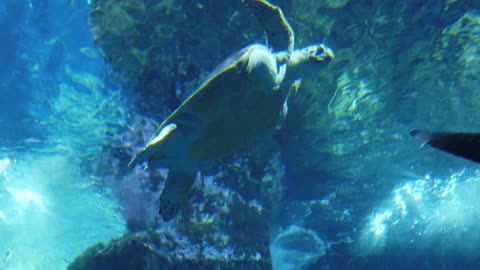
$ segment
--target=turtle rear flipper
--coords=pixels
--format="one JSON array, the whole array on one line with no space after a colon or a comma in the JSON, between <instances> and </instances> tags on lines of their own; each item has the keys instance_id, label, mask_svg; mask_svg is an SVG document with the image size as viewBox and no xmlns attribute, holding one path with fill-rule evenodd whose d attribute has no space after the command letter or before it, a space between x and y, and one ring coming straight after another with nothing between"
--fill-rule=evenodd
<instances>
[{"instance_id":1,"label":"turtle rear flipper","mask_svg":"<svg viewBox=\"0 0 480 270\"><path fill-rule=\"evenodd\" d=\"M193 185L196 175L196 173L182 173L174 171L170 171L167 180L159 198L160 202L159 213L162 217L164 221L169 221L177 215L179 211L183 209L188 205L189 195L191 189Z\"/></svg>"}]
</instances>

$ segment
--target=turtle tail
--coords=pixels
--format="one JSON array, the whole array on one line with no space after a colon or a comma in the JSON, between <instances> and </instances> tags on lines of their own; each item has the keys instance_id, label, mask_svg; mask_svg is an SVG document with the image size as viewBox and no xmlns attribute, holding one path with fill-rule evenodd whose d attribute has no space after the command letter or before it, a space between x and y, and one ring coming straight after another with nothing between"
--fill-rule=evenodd
<instances>
[{"instance_id":1,"label":"turtle tail","mask_svg":"<svg viewBox=\"0 0 480 270\"><path fill-rule=\"evenodd\" d=\"M164 221L169 221L175 217L181 209L183 209L188 205L189 195L191 189L193 185L196 175L196 173L183 173L174 171L170 171L166 182L159 199L160 202L159 213L162 217Z\"/></svg>"}]
</instances>

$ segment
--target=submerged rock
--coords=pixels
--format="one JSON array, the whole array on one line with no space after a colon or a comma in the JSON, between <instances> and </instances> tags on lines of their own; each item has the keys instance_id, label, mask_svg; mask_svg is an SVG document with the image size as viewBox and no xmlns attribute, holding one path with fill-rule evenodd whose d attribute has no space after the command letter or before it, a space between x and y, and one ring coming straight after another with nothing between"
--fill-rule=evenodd
<instances>
[{"instance_id":1,"label":"submerged rock","mask_svg":"<svg viewBox=\"0 0 480 270\"><path fill-rule=\"evenodd\" d=\"M128 234L107 244L100 243L86 250L82 255L78 257L68 266L67 270L105 270L109 269L124 270L161 269L174 269L178 270L189 269L271 269L269 258L263 258L259 256L235 256L230 253L229 249L221 250L217 250L212 247L203 247L189 243L183 238L171 231L166 231L162 233L154 232L132 234Z\"/></svg>"}]
</instances>

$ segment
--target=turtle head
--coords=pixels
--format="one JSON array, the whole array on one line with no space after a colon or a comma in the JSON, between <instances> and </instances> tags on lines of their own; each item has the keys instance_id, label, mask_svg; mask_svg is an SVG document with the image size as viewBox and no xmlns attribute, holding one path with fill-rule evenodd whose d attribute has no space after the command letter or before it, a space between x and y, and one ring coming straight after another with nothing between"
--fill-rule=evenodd
<instances>
[{"instance_id":1,"label":"turtle head","mask_svg":"<svg viewBox=\"0 0 480 270\"><path fill-rule=\"evenodd\" d=\"M334 54L332 50L328 47L323 44L318 44L320 45L315 45L309 46L305 48L304 49L309 57L310 60L313 60L317 62L323 62L327 63L332 60L334 59Z\"/></svg>"},{"instance_id":2,"label":"turtle head","mask_svg":"<svg viewBox=\"0 0 480 270\"><path fill-rule=\"evenodd\" d=\"M294 66L304 62L327 63L333 59L334 59L334 54L332 50L328 47L323 44L316 44L318 45L313 45L294 51L291 55L289 60L289 64Z\"/></svg>"}]
</instances>

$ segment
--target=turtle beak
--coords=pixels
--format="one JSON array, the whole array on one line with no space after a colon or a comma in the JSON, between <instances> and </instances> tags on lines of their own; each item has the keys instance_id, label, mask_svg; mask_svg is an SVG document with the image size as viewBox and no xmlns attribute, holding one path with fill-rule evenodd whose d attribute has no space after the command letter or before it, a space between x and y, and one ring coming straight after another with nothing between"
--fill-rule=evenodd
<instances>
[{"instance_id":1,"label":"turtle beak","mask_svg":"<svg viewBox=\"0 0 480 270\"><path fill-rule=\"evenodd\" d=\"M335 57L333 51L328 47L323 44L319 44L321 45L315 46L313 48L314 52L311 53L311 56L315 61L320 62L328 62L334 59Z\"/></svg>"}]
</instances>

